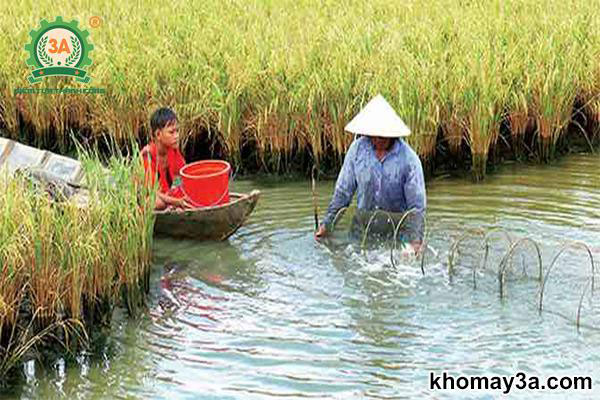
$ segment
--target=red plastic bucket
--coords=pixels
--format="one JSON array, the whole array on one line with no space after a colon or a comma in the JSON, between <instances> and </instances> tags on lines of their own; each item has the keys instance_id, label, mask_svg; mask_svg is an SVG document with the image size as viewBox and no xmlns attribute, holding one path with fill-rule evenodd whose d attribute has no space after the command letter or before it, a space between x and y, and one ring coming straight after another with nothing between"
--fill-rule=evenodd
<instances>
[{"instance_id":1,"label":"red plastic bucket","mask_svg":"<svg viewBox=\"0 0 600 400\"><path fill-rule=\"evenodd\" d=\"M201 207L213 206L224 204L229 202L229 177L231 169L230 164L225 161L217 160L204 160L188 164L181 168L180 173L183 185L183 190L194 206Z\"/></svg>"}]
</instances>

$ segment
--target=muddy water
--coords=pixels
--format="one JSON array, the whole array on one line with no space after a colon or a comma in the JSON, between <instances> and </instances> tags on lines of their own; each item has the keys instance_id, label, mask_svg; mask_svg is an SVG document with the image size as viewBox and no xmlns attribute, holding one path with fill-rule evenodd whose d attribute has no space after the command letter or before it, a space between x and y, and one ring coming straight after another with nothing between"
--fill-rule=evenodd
<instances>
[{"instance_id":1,"label":"muddy water","mask_svg":"<svg viewBox=\"0 0 600 400\"><path fill-rule=\"evenodd\" d=\"M580 331L575 324L579 302L591 272L589 257L582 249L564 251L547 280L542 313L538 313L540 286L536 252L531 244L515 249L500 297L497 269L509 243L501 231L489 235L490 250L485 269L481 268L482 241L468 234L460 246L453 274L449 274L447 257L451 244L472 228L502 227L514 241L528 236L539 244L545 273L562 244L571 239L589 243L596 259L600 261L600 156L574 155L550 166L506 166L478 186L456 178L428 182L428 228L429 246L422 275L419 260L397 257L391 266L389 245L362 252L345 234L353 210L348 212L327 244L315 243L309 181L237 182L233 185L239 192L258 187L264 194L250 221L226 243L201 244L178 240L157 241L149 313L135 322L116 314L111 335L95 355L80 355L75 363L59 361L47 370L29 362L25 367L26 379L9 397L27 398L159 398L254 399L305 398L325 399L388 398L500 398L500 392L442 392L429 390L429 374L447 372L455 376L495 375L509 377L519 371L544 379L554 376L590 376L593 380L593 391L511 392L511 398L594 398L600 394L600 285L594 293L588 290L581 305ZM321 182L318 186L321 211L325 208L334 182Z\"/></svg>"}]
</instances>

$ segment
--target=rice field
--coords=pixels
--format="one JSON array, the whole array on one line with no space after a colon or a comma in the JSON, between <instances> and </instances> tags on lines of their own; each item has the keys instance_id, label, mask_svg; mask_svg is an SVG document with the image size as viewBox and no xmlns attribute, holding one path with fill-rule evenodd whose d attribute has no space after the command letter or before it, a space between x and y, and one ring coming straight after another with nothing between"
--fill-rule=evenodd
<instances>
[{"instance_id":1,"label":"rice field","mask_svg":"<svg viewBox=\"0 0 600 400\"><path fill-rule=\"evenodd\" d=\"M88 344L91 334L110 324L113 309L117 306L124 306L131 315L137 315L144 305L145 295L148 291L153 227L152 211L154 199L150 191L143 186L143 169L140 163L130 163L124 158L113 157L109 161L110 179L106 174L97 156L87 152L82 157L88 194L87 205L71 200L59 202L50 201L47 193L34 185L24 176L9 178L3 174L3 189L0 193L0 210L2 214L0 232L0 385L5 383L4 377L18 366L25 357L33 357L33 351L45 346L72 351Z\"/></svg>"},{"instance_id":2,"label":"rice field","mask_svg":"<svg viewBox=\"0 0 600 400\"><path fill-rule=\"evenodd\" d=\"M548 162L567 133L591 143L597 137L600 120L600 18L597 1L564 0L503 0L311 1L306 0L252 1L97 2L91 1L56 2L42 0L21 2L0 14L2 66L0 73L0 125L15 140L28 131L39 144L68 144L70 129L90 137L107 133L123 144L132 138L147 141L149 114L159 106L172 106L179 115L184 144L191 146L219 145L219 155L244 166L254 165L267 172L287 172L298 157L307 155L312 165L328 159L339 165L352 136L343 132L343 127L373 95L381 92L414 131L409 140L427 166L439 157L469 158L475 179L484 178L489 155L502 145L519 157ZM80 21L80 27L90 30L93 86L107 88L107 95L14 95L14 88L28 86L25 46L30 29L37 29L42 18L52 22L57 15ZM52 79L39 87L79 86L68 80ZM99 16L103 23L97 28L88 27L91 16Z\"/></svg>"}]
</instances>

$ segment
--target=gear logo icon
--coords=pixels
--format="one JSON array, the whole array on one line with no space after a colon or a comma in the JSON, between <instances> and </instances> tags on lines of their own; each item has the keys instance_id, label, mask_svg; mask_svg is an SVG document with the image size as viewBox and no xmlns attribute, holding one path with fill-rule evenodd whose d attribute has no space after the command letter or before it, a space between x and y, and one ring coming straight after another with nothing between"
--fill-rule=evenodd
<instances>
[{"instance_id":1,"label":"gear logo icon","mask_svg":"<svg viewBox=\"0 0 600 400\"><path fill-rule=\"evenodd\" d=\"M79 30L77 21L65 22L61 16L57 16L55 21L50 23L46 20L41 20L40 29L30 31L31 42L24 46L29 55L27 63L33 69L28 79L31 84L39 83L44 78L51 76L73 76L78 82L87 83L92 79L83 68L92 64L89 54L94 47L88 40L89 32L85 30Z\"/></svg>"}]
</instances>

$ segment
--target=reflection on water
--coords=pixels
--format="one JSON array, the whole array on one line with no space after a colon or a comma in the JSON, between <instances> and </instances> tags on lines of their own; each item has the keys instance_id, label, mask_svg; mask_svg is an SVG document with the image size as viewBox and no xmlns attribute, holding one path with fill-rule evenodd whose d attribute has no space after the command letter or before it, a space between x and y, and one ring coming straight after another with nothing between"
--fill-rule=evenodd
<instances>
[{"instance_id":1,"label":"reflection on water","mask_svg":"<svg viewBox=\"0 0 600 400\"><path fill-rule=\"evenodd\" d=\"M116 314L111 333L97 355L82 354L74 361L60 361L46 369L28 363L26 382L16 387L12 397L33 398L81 398L98 397L267 399L292 398L339 399L372 398L499 398L478 393L435 393L428 390L428 372L475 375L486 374L513 375L517 370L542 377L592 374L595 393L567 393L574 398L597 396L600 331L587 327L578 332L573 324L590 269L589 256L579 249L566 250L548 280L544 295L544 312L538 313L539 283L536 279L536 255L530 245L517 250L507 273L504 298L500 299L497 268L509 245L502 233L490 235L490 253L484 268L473 270L482 260L482 241L468 235L459 247L454 274L448 275L448 252L452 243L471 228L503 227L514 238L530 237L539 242L545 267L567 239L580 240L590 244L596 260L600 260L600 182L598 175L599 156L573 156L553 166L508 167L478 186L459 180L431 181L428 186L427 236L432 250L428 251L423 275L419 261L396 252L392 262L390 242L364 247L347 237L354 209L349 209L330 238L322 243L314 242L310 182L263 183L247 181L235 183L238 191L259 187L264 195L248 223L225 244L163 239L156 241L149 313L135 322ZM581 302L581 320L583 325L600 327L599 286ZM319 183L319 209L325 210L334 182ZM540 398L540 393L521 392L510 398ZM565 398L566 392L544 392L542 397Z\"/></svg>"}]
</instances>

